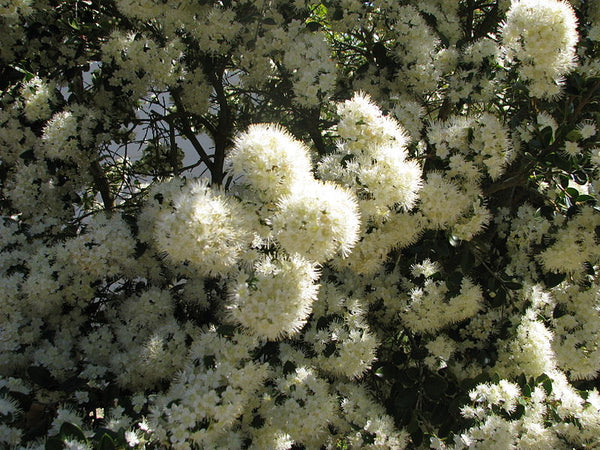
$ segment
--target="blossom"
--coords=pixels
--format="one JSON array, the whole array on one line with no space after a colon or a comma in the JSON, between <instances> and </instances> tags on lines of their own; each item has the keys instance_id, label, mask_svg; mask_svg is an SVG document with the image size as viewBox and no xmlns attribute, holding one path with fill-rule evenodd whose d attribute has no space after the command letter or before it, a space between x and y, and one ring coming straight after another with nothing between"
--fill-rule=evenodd
<instances>
[{"instance_id":1,"label":"blossom","mask_svg":"<svg viewBox=\"0 0 600 450\"><path fill-rule=\"evenodd\" d=\"M50 158L55 158L66 159L75 157L79 147L79 143L77 138L78 134L78 128L77 117L70 111L62 111L54 115L47 123L44 129L42 138L44 155Z\"/></svg>"},{"instance_id":2,"label":"blossom","mask_svg":"<svg viewBox=\"0 0 600 450\"><path fill-rule=\"evenodd\" d=\"M482 161L485 168L490 176L493 180L497 179L505 171L507 164L513 160L515 155L512 150L508 130L498 118L489 113L485 113L476 119L476 125L473 129L473 135L471 143L471 147L475 153L475 161Z\"/></svg>"},{"instance_id":3,"label":"blossom","mask_svg":"<svg viewBox=\"0 0 600 450\"><path fill-rule=\"evenodd\" d=\"M575 157L579 155L581 153L581 149L577 143L573 141L565 141L564 153L569 156L571 157Z\"/></svg>"},{"instance_id":4,"label":"blossom","mask_svg":"<svg viewBox=\"0 0 600 450\"><path fill-rule=\"evenodd\" d=\"M404 147L408 139L404 131L394 119L384 116L377 106L372 102L369 96L363 93L357 93L351 99L339 104L337 109L340 119L337 128L339 135L346 143L346 148L353 152L368 152L372 149L376 149L379 145L392 144L398 147Z\"/></svg>"},{"instance_id":5,"label":"blossom","mask_svg":"<svg viewBox=\"0 0 600 450\"><path fill-rule=\"evenodd\" d=\"M596 135L597 131L596 123L591 120L585 120L577 125L577 129L581 135L582 140L588 139Z\"/></svg>"},{"instance_id":6,"label":"blossom","mask_svg":"<svg viewBox=\"0 0 600 450\"><path fill-rule=\"evenodd\" d=\"M421 178L422 167L415 161L406 159L406 154L403 148L392 145L376 148L367 156L361 158L357 161L359 165L358 176L366 194L379 211L398 206L405 210L411 209L418 197L418 193L422 185Z\"/></svg>"},{"instance_id":7,"label":"blossom","mask_svg":"<svg viewBox=\"0 0 600 450\"><path fill-rule=\"evenodd\" d=\"M429 333L441 329L450 324L465 320L475 315L482 308L483 296L481 288L466 277L461 280L460 292L446 301L444 300L448 293L448 288L445 282L434 281L430 278L426 279L423 288L415 287L411 293L401 317L406 326L417 333Z\"/></svg>"},{"instance_id":8,"label":"blossom","mask_svg":"<svg viewBox=\"0 0 600 450\"><path fill-rule=\"evenodd\" d=\"M442 174L435 172L431 172L428 176L420 192L420 210L429 222L429 226L432 228L442 229L454 225L464 211L470 204L469 196L459 190L455 183L444 178Z\"/></svg>"},{"instance_id":9,"label":"blossom","mask_svg":"<svg viewBox=\"0 0 600 450\"><path fill-rule=\"evenodd\" d=\"M559 0L518 0L513 2L506 16L506 22L502 29L502 38L508 60L517 60L520 64L518 69L519 73L529 84L531 94L536 97L552 97L559 93L558 86L561 82L561 78L575 66L575 46L578 40L577 27L577 19L573 10L568 2Z\"/></svg>"},{"instance_id":10,"label":"blossom","mask_svg":"<svg viewBox=\"0 0 600 450\"><path fill-rule=\"evenodd\" d=\"M276 391L286 399L279 405L275 405L267 411L267 425L288 434L296 443L303 443L307 446L317 445L320 441L319 437L325 434L328 423L333 421L336 405L335 399L329 392L328 382L318 377L310 368L300 366L284 377L280 377L275 380Z\"/></svg>"},{"instance_id":11,"label":"blossom","mask_svg":"<svg viewBox=\"0 0 600 450\"><path fill-rule=\"evenodd\" d=\"M592 379L600 370L600 348L598 344L600 336L600 315L598 311L600 300L600 292L594 288L584 290L574 285L563 283L555 288L552 293L558 304L566 313L552 320L555 331L555 338L552 345L556 355L558 366L567 372L572 379Z\"/></svg>"},{"instance_id":12,"label":"blossom","mask_svg":"<svg viewBox=\"0 0 600 450\"><path fill-rule=\"evenodd\" d=\"M0 415L6 416L11 415L13 416L20 412L20 408L18 406L17 402L11 398L6 396L0 396Z\"/></svg>"},{"instance_id":13,"label":"blossom","mask_svg":"<svg viewBox=\"0 0 600 450\"><path fill-rule=\"evenodd\" d=\"M312 303L316 298L318 287L314 283L317 277L317 272L315 266L299 256L292 256L288 258L272 259L264 259L258 262L251 273L241 272L231 289L228 310L231 317L256 335L265 337L272 340L297 333L306 322L310 313Z\"/></svg>"},{"instance_id":14,"label":"blossom","mask_svg":"<svg viewBox=\"0 0 600 450\"><path fill-rule=\"evenodd\" d=\"M281 41L281 47L286 46L283 56L283 66L291 75L294 94L294 102L306 107L317 107L323 99L328 97L334 91L336 70L335 63L331 57L325 36L319 32L307 32L301 21L294 21L288 27L287 35L283 36L277 35L276 39ZM287 42L294 42L295 45L287 46Z\"/></svg>"},{"instance_id":15,"label":"blossom","mask_svg":"<svg viewBox=\"0 0 600 450\"><path fill-rule=\"evenodd\" d=\"M293 186L301 186L303 182L312 180L311 170L312 166L307 148L279 126L271 124L257 124L250 127L236 138L235 147L228 153L227 162L231 175L237 183L247 186L264 202L275 202L282 196L291 194Z\"/></svg>"},{"instance_id":16,"label":"blossom","mask_svg":"<svg viewBox=\"0 0 600 450\"><path fill-rule=\"evenodd\" d=\"M538 258L547 271L558 273L559 272L574 274L582 271L586 262L591 261L596 261L600 256L598 253L595 234L592 230L600 224L600 219L596 213L590 208L583 208L582 212L573 218L564 226L556 237L556 241L539 254Z\"/></svg>"},{"instance_id":17,"label":"blossom","mask_svg":"<svg viewBox=\"0 0 600 450\"><path fill-rule=\"evenodd\" d=\"M426 363L432 370L438 370L447 367L448 362L457 349L456 344L449 338L444 335L440 335L433 340L427 343L426 347L430 355L424 359Z\"/></svg>"},{"instance_id":18,"label":"blossom","mask_svg":"<svg viewBox=\"0 0 600 450\"><path fill-rule=\"evenodd\" d=\"M348 255L358 239L359 221L358 206L354 194L330 182L319 182L315 181L298 187L293 194L282 197L278 203L276 212L272 220L274 237L289 254L297 253L308 259L319 262L325 261L339 252L343 255Z\"/></svg>"},{"instance_id":19,"label":"blossom","mask_svg":"<svg viewBox=\"0 0 600 450\"><path fill-rule=\"evenodd\" d=\"M38 77L34 77L25 83L21 90L24 102L24 113L28 120L32 121L49 119L51 113L51 102L54 101L54 96L52 92L53 86L46 83Z\"/></svg>"},{"instance_id":20,"label":"blossom","mask_svg":"<svg viewBox=\"0 0 600 450\"><path fill-rule=\"evenodd\" d=\"M9 0L3 2L0 6L0 16L7 18L15 18L19 15L25 16L29 15L33 12L33 8L31 6L32 0Z\"/></svg>"},{"instance_id":21,"label":"blossom","mask_svg":"<svg viewBox=\"0 0 600 450\"><path fill-rule=\"evenodd\" d=\"M515 375L523 373L527 376L537 377L551 372L555 369L556 361L552 348L553 332L536 318L534 309L529 309L516 328L515 336L500 347L499 358L496 369L502 376Z\"/></svg>"},{"instance_id":22,"label":"blossom","mask_svg":"<svg viewBox=\"0 0 600 450\"><path fill-rule=\"evenodd\" d=\"M158 249L166 253L170 259L176 262L190 262L204 275L217 275L227 273L237 261L242 247L245 241L245 233L240 223L240 217L234 203L227 197L208 187L206 181L190 182L170 200L172 207L160 211L154 225L154 238Z\"/></svg>"},{"instance_id":23,"label":"blossom","mask_svg":"<svg viewBox=\"0 0 600 450\"><path fill-rule=\"evenodd\" d=\"M406 448L409 442L408 433L404 430L399 430L394 425L392 416L387 415L382 405L376 402L362 385L347 382L337 384L336 389L340 398L340 406L342 418L348 423L353 431L346 435L353 448L388 448L401 449Z\"/></svg>"},{"instance_id":24,"label":"blossom","mask_svg":"<svg viewBox=\"0 0 600 450\"><path fill-rule=\"evenodd\" d=\"M250 353L257 343L253 338L237 333L227 337L219 335L213 327L195 334L187 356L182 360L183 368L173 380L168 390L153 398L148 427L154 431L154 438L158 438L161 443L171 446L187 447L196 446L202 447L215 446L222 448L239 448L240 437L235 430L236 420L245 412L247 407L252 408L258 395L258 391L268 374L267 365L250 361Z\"/></svg>"}]
</instances>

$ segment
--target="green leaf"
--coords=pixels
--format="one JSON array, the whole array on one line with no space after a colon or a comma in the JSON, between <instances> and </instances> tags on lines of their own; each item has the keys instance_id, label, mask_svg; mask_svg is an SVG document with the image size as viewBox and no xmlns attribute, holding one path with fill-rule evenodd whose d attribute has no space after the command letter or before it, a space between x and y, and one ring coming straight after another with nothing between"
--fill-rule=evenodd
<instances>
[{"instance_id":1,"label":"green leaf","mask_svg":"<svg viewBox=\"0 0 600 450\"><path fill-rule=\"evenodd\" d=\"M543 280L545 284L548 289L552 288L556 286L566 279L566 274L564 273L558 273L548 272L550 273L546 273L543 277Z\"/></svg>"},{"instance_id":2,"label":"green leaf","mask_svg":"<svg viewBox=\"0 0 600 450\"><path fill-rule=\"evenodd\" d=\"M84 432L80 427L72 423L66 422L61 425L60 431L60 436L64 438L72 438L78 441L87 443L87 439Z\"/></svg>"},{"instance_id":3,"label":"green leaf","mask_svg":"<svg viewBox=\"0 0 600 450\"><path fill-rule=\"evenodd\" d=\"M488 292L488 300L491 306L494 307L499 307L505 304L507 296L506 295L506 291L503 289L496 289L498 290Z\"/></svg>"},{"instance_id":4,"label":"green leaf","mask_svg":"<svg viewBox=\"0 0 600 450\"><path fill-rule=\"evenodd\" d=\"M98 450L116 450L116 446L113 438L107 434L103 434L100 439L98 446Z\"/></svg>"},{"instance_id":5,"label":"green leaf","mask_svg":"<svg viewBox=\"0 0 600 450\"><path fill-rule=\"evenodd\" d=\"M398 368L393 364L385 364L375 370L375 375L380 378L390 380L397 380L400 376L400 372Z\"/></svg>"},{"instance_id":6,"label":"green leaf","mask_svg":"<svg viewBox=\"0 0 600 450\"><path fill-rule=\"evenodd\" d=\"M547 378L542 384L543 387L546 392L547 395L549 395L552 393L553 387L552 380L549 378Z\"/></svg>"},{"instance_id":7,"label":"green leaf","mask_svg":"<svg viewBox=\"0 0 600 450\"><path fill-rule=\"evenodd\" d=\"M429 377L425 380L424 387L425 392L432 400L436 400L442 397L448 388L448 384L444 378L436 376L432 376L434 377Z\"/></svg>"},{"instance_id":8,"label":"green leaf","mask_svg":"<svg viewBox=\"0 0 600 450\"><path fill-rule=\"evenodd\" d=\"M236 327L233 325L222 324L224 325L220 325L217 329L217 333L222 336L230 336L234 334Z\"/></svg>"},{"instance_id":9,"label":"green leaf","mask_svg":"<svg viewBox=\"0 0 600 450\"><path fill-rule=\"evenodd\" d=\"M36 76L35 74L29 71L18 66L13 66L12 68L17 71L23 74L26 81L30 81L32 79Z\"/></svg>"},{"instance_id":10,"label":"green leaf","mask_svg":"<svg viewBox=\"0 0 600 450\"><path fill-rule=\"evenodd\" d=\"M554 134L553 129L549 126L548 126L541 130L541 141L542 145L550 145L553 143L554 139Z\"/></svg>"},{"instance_id":11,"label":"green leaf","mask_svg":"<svg viewBox=\"0 0 600 450\"><path fill-rule=\"evenodd\" d=\"M463 278L463 274L459 271L455 271L448 276L446 280L446 284L448 288L450 294L454 295L459 293L461 288Z\"/></svg>"},{"instance_id":12,"label":"green leaf","mask_svg":"<svg viewBox=\"0 0 600 450\"><path fill-rule=\"evenodd\" d=\"M476 260L474 255L473 255L471 251L465 250L461 255L460 262L460 266L464 274L470 273L473 268L475 264Z\"/></svg>"},{"instance_id":13,"label":"green leaf","mask_svg":"<svg viewBox=\"0 0 600 450\"><path fill-rule=\"evenodd\" d=\"M68 22L69 26L75 30L79 31L80 29L80 25L73 19L69 19Z\"/></svg>"},{"instance_id":14,"label":"green leaf","mask_svg":"<svg viewBox=\"0 0 600 450\"><path fill-rule=\"evenodd\" d=\"M25 161L31 161L35 159L35 154L33 149L30 149L23 152L19 155L21 159L22 159Z\"/></svg>"},{"instance_id":15,"label":"green leaf","mask_svg":"<svg viewBox=\"0 0 600 450\"><path fill-rule=\"evenodd\" d=\"M29 376L32 381L42 387L48 389L54 389L58 383L51 374L49 370L44 367L40 366L30 366L27 370Z\"/></svg>"},{"instance_id":16,"label":"green leaf","mask_svg":"<svg viewBox=\"0 0 600 450\"><path fill-rule=\"evenodd\" d=\"M337 348L336 344L334 342L330 342L328 343L327 343L323 352L323 356L328 357L334 354Z\"/></svg>"},{"instance_id":17,"label":"green leaf","mask_svg":"<svg viewBox=\"0 0 600 450\"><path fill-rule=\"evenodd\" d=\"M573 171L572 176L573 180L579 185L584 185L589 182L588 181L588 176L585 172L581 170L578 170L574 172Z\"/></svg>"},{"instance_id":18,"label":"green leaf","mask_svg":"<svg viewBox=\"0 0 600 450\"><path fill-rule=\"evenodd\" d=\"M418 398L416 389L406 388L397 391L392 400L395 411L402 412L402 410L412 410L416 403Z\"/></svg>"},{"instance_id":19,"label":"green leaf","mask_svg":"<svg viewBox=\"0 0 600 450\"><path fill-rule=\"evenodd\" d=\"M213 355L205 355L203 358L203 363L206 368L211 369L215 368L216 364L216 357Z\"/></svg>"},{"instance_id":20,"label":"green leaf","mask_svg":"<svg viewBox=\"0 0 600 450\"><path fill-rule=\"evenodd\" d=\"M544 382L544 381L549 379L548 375L544 373L540 375L535 379L535 384L540 384Z\"/></svg>"},{"instance_id":21,"label":"green leaf","mask_svg":"<svg viewBox=\"0 0 600 450\"><path fill-rule=\"evenodd\" d=\"M45 449L48 450L63 450L64 446L63 442L59 437L55 436L47 439L45 445Z\"/></svg>"},{"instance_id":22,"label":"green leaf","mask_svg":"<svg viewBox=\"0 0 600 450\"><path fill-rule=\"evenodd\" d=\"M567 194L576 199L577 198L579 197L579 191L576 189L572 187L567 187L566 190Z\"/></svg>"},{"instance_id":23,"label":"green leaf","mask_svg":"<svg viewBox=\"0 0 600 450\"><path fill-rule=\"evenodd\" d=\"M320 24L317 22L311 21L306 24L306 27L309 31L314 32L318 31L320 28Z\"/></svg>"},{"instance_id":24,"label":"green leaf","mask_svg":"<svg viewBox=\"0 0 600 450\"><path fill-rule=\"evenodd\" d=\"M577 141L581 140L582 136L580 131L575 129L567 133L566 138L566 140L574 142Z\"/></svg>"},{"instance_id":25,"label":"green leaf","mask_svg":"<svg viewBox=\"0 0 600 450\"><path fill-rule=\"evenodd\" d=\"M334 319L334 316L330 315L326 316L323 316L319 318L316 325L316 329L318 330L322 330L327 329Z\"/></svg>"},{"instance_id":26,"label":"green leaf","mask_svg":"<svg viewBox=\"0 0 600 450\"><path fill-rule=\"evenodd\" d=\"M525 412L525 406L522 404L518 404L515 410L515 411L510 414L511 419L516 420L520 419L524 414Z\"/></svg>"},{"instance_id":27,"label":"green leaf","mask_svg":"<svg viewBox=\"0 0 600 450\"><path fill-rule=\"evenodd\" d=\"M461 242L459 238L458 238L453 235L452 234L449 238L449 244L453 247L457 247L459 246Z\"/></svg>"},{"instance_id":28,"label":"green leaf","mask_svg":"<svg viewBox=\"0 0 600 450\"><path fill-rule=\"evenodd\" d=\"M576 202L579 203L591 202L595 202L595 198L592 196L585 194L581 194L583 195L579 195L576 199Z\"/></svg>"},{"instance_id":29,"label":"green leaf","mask_svg":"<svg viewBox=\"0 0 600 450\"><path fill-rule=\"evenodd\" d=\"M507 289L514 290L519 290L523 288L523 285L520 283L512 281L507 281L509 282L505 282L504 285Z\"/></svg>"}]
</instances>

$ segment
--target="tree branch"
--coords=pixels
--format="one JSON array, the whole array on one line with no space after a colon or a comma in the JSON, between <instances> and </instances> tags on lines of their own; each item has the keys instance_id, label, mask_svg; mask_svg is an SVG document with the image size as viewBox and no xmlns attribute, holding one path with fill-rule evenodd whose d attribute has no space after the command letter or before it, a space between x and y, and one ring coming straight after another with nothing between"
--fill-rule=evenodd
<instances>
[{"instance_id":1,"label":"tree branch","mask_svg":"<svg viewBox=\"0 0 600 450\"><path fill-rule=\"evenodd\" d=\"M112 211L114 207L114 198L112 194L108 180L98 160L93 160L90 164L89 170L93 178L95 187L100 193L104 206L107 211Z\"/></svg>"},{"instance_id":2,"label":"tree branch","mask_svg":"<svg viewBox=\"0 0 600 450\"><path fill-rule=\"evenodd\" d=\"M214 169L214 164L202 145L198 140L189 123L189 121L185 113L185 108L177 92L171 90L171 95L177 108L177 115L181 123L182 133L190 142L198 154L203 163L205 164L212 173Z\"/></svg>"}]
</instances>

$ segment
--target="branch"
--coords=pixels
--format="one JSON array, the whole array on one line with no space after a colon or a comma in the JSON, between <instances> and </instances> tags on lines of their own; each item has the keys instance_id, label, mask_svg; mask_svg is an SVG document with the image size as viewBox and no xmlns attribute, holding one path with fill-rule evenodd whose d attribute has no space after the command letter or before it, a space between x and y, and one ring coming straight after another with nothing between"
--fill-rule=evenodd
<instances>
[{"instance_id":1,"label":"branch","mask_svg":"<svg viewBox=\"0 0 600 450\"><path fill-rule=\"evenodd\" d=\"M112 211L114 207L114 198L111 192L109 183L106 175L100 165L99 160L96 159L90 163L89 169L94 181L94 184L96 188L100 193L104 206L107 211Z\"/></svg>"},{"instance_id":2,"label":"branch","mask_svg":"<svg viewBox=\"0 0 600 450\"><path fill-rule=\"evenodd\" d=\"M214 163L211 171L212 181L214 184L221 185L223 181L224 173L225 150L230 143L230 138L232 127L232 115L231 110L223 84L223 69L216 69L216 72L209 72L209 77L214 88L219 106L218 113L218 120L217 127L213 136L215 144Z\"/></svg>"},{"instance_id":3,"label":"branch","mask_svg":"<svg viewBox=\"0 0 600 450\"><path fill-rule=\"evenodd\" d=\"M214 170L214 164L205 150L198 140L189 123L189 121L185 113L185 109L179 96L178 93L173 90L171 94L177 108L177 115L181 121L182 133L190 142L198 154L203 163L208 167L211 172Z\"/></svg>"},{"instance_id":4,"label":"branch","mask_svg":"<svg viewBox=\"0 0 600 450\"><path fill-rule=\"evenodd\" d=\"M168 159L170 163L174 173L178 173L180 168L180 163L178 159L178 147L176 142L175 129L173 121L169 116L165 117L169 126L169 146Z\"/></svg>"},{"instance_id":5,"label":"branch","mask_svg":"<svg viewBox=\"0 0 600 450\"><path fill-rule=\"evenodd\" d=\"M326 146L323 137L319 128L320 112L319 108L304 111L304 123L313 142L316 148L319 155L324 155L326 152Z\"/></svg>"},{"instance_id":6,"label":"branch","mask_svg":"<svg viewBox=\"0 0 600 450\"><path fill-rule=\"evenodd\" d=\"M513 176L504 180L494 183L489 186L483 190L484 196L488 196L495 193L508 189L522 185L529 178L525 171L521 171Z\"/></svg>"}]
</instances>

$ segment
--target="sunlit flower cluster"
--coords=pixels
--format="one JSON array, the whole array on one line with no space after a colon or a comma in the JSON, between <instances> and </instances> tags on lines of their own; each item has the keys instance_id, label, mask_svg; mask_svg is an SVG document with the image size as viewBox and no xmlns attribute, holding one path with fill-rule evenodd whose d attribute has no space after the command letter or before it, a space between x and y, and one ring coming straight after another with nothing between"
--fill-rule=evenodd
<instances>
[{"instance_id":1,"label":"sunlit flower cluster","mask_svg":"<svg viewBox=\"0 0 600 450\"><path fill-rule=\"evenodd\" d=\"M559 87L565 74L572 69L575 63L575 46L578 40L577 27L577 19L571 6L568 2L560 0L520 0L512 3L507 15L505 24L502 30L502 38L508 60L518 62L520 65L518 69L520 76L529 83L531 94L536 97L549 97L556 96L560 91Z\"/></svg>"},{"instance_id":2,"label":"sunlit flower cluster","mask_svg":"<svg viewBox=\"0 0 600 450\"><path fill-rule=\"evenodd\" d=\"M600 5L580 0L500 0L492 2L457 2L453 0L204 1L120 0L113 2L0 0L0 203L0 446L10 448L343 449L563 449L600 447L600 213Z\"/></svg>"}]
</instances>

